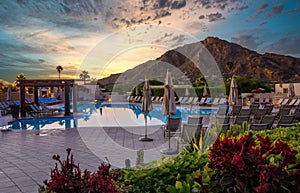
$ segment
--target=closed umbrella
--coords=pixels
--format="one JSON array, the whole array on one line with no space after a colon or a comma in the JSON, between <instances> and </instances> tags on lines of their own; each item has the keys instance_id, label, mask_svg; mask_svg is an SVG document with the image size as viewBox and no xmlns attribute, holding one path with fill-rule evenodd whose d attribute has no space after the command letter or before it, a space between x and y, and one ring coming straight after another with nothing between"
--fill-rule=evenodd
<instances>
[{"instance_id":1,"label":"closed umbrella","mask_svg":"<svg viewBox=\"0 0 300 193\"><path fill-rule=\"evenodd\" d=\"M138 96L139 95L138 86L136 86L135 91L135 95Z\"/></svg>"},{"instance_id":2,"label":"closed umbrella","mask_svg":"<svg viewBox=\"0 0 300 193\"><path fill-rule=\"evenodd\" d=\"M295 97L294 84L290 83L289 85L288 96L291 97Z\"/></svg>"},{"instance_id":3,"label":"closed umbrella","mask_svg":"<svg viewBox=\"0 0 300 193\"><path fill-rule=\"evenodd\" d=\"M189 96L190 95L189 90L186 86L185 92L185 96Z\"/></svg>"},{"instance_id":4,"label":"closed umbrella","mask_svg":"<svg viewBox=\"0 0 300 193\"><path fill-rule=\"evenodd\" d=\"M171 73L168 71L167 70L166 77L164 85L164 93L162 105L162 114L167 116L171 116L176 114L176 107L175 100L174 96L175 96L174 92L174 88L171 77Z\"/></svg>"},{"instance_id":5,"label":"closed umbrella","mask_svg":"<svg viewBox=\"0 0 300 193\"><path fill-rule=\"evenodd\" d=\"M238 87L236 82L233 76L232 78L230 88L229 96L228 101L230 105L236 105L238 102Z\"/></svg>"},{"instance_id":6,"label":"closed umbrella","mask_svg":"<svg viewBox=\"0 0 300 193\"><path fill-rule=\"evenodd\" d=\"M145 123L145 136L140 138L139 140L142 141L153 141L153 139L152 138L148 138L147 133L147 117L148 113L152 111L153 109L151 98L151 88L149 83L147 79L145 79L145 83L143 89L142 107L142 112L144 113Z\"/></svg>"},{"instance_id":7,"label":"closed umbrella","mask_svg":"<svg viewBox=\"0 0 300 193\"><path fill-rule=\"evenodd\" d=\"M208 95L208 93L206 83L203 88L203 92L202 96L204 97Z\"/></svg>"},{"instance_id":8,"label":"closed umbrella","mask_svg":"<svg viewBox=\"0 0 300 193\"><path fill-rule=\"evenodd\" d=\"M176 107L175 100L174 96L175 96L174 92L174 88L171 77L171 73L167 70L164 86L164 92L162 106L162 114L169 117L176 114ZM171 149L170 144L170 134L169 136L168 145L168 149L164 149L160 151L163 153L166 154L172 154L177 153L177 150Z\"/></svg>"},{"instance_id":9,"label":"closed umbrella","mask_svg":"<svg viewBox=\"0 0 300 193\"><path fill-rule=\"evenodd\" d=\"M7 100L10 104L10 101L12 101L12 96L11 89L9 86L7 89Z\"/></svg>"}]
</instances>

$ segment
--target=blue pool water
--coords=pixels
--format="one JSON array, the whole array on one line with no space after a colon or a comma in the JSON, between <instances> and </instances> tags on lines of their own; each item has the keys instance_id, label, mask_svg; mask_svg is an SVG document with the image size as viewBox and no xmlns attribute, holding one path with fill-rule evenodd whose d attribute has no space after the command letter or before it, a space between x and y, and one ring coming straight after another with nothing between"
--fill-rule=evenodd
<instances>
[{"instance_id":1,"label":"blue pool water","mask_svg":"<svg viewBox=\"0 0 300 193\"><path fill-rule=\"evenodd\" d=\"M133 125L137 124L136 120L142 119L144 122L144 114L141 109L141 104L110 104L108 103L102 104L98 102L81 102L77 104L78 113L79 112L83 113L79 116L73 117L59 117L37 118L30 118L26 119L18 120L11 122L11 129L36 130L44 129L63 128L76 128L82 126L96 126L100 124L105 121L107 127L113 120L107 120L107 118L122 119L126 119L131 121ZM173 117L181 117L183 122L186 122L189 115L207 115L213 113L217 111L217 109L207 109L184 107L177 107L177 112ZM146 116L151 120L154 119L159 120L164 123L168 122L167 121L167 116L162 115L161 110L161 105L154 106L152 111ZM119 113L116 117L116 110ZM64 110L63 108L60 110Z\"/></svg>"}]
</instances>

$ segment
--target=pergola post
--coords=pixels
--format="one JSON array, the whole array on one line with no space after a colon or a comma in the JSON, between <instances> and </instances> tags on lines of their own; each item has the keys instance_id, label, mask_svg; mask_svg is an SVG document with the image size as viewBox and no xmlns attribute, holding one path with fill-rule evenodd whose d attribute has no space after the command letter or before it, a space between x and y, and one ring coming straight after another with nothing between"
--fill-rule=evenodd
<instances>
[{"instance_id":1,"label":"pergola post","mask_svg":"<svg viewBox=\"0 0 300 193\"><path fill-rule=\"evenodd\" d=\"M73 104L73 113L76 112L77 112L77 84L74 83L73 86L72 98L73 102L72 100Z\"/></svg>"},{"instance_id":2,"label":"pergola post","mask_svg":"<svg viewBox=\"0 0 300 193\"><path fill-rule=\"evenodd\" d=\"M26 86L22 85L20 87L20 105L21 113L21 117L26 117L26 111L25 107L26 109L25 96L25 87Z\"/></svg>"},{"instance_id":3,"label":"pergola post","mask_svg":"<svg viewBox=\"0 0 300 193\"><path fill-rule=\"evenodd\" d=\"M69 116L71 115L70 110L70 95L69 97L70 91L70 84L67 83L69 82L66 82L64 88L64 93L65 97L64 95L65 101L65 116Z\"/></svg>"},{"instance_id":4,"label":"pergola post","mask_svg":"<svg viewBox=\"0 0 300 193\"><path fill-rule=\"evenodd\" d=\"M34 86L34 103L38 105L39 101L38 92L38 87L36 86Z\"/></svg>"}]
</instances>

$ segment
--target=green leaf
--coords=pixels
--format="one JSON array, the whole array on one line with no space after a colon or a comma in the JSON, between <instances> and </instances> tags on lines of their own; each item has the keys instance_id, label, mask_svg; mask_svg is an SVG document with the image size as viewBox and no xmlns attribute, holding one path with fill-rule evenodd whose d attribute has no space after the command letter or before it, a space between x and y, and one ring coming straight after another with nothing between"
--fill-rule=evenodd
<instances>
[{"instance_id":1,"label":"green leaf","mask_svg":"<svg viewBox=\"0 0 300 193\"><path fill-rule=\"evenodd\" d=\"M182 190L183 186L182 188L182 183L180 181L176 181L175 185L176 189Z\"/></svg>"}]
</instances>

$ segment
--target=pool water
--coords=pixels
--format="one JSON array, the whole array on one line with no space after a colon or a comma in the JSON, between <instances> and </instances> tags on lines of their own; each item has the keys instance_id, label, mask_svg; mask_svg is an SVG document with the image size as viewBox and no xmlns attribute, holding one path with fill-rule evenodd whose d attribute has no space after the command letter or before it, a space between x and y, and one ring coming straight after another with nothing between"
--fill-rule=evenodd
<instances>
[{"instance_id":1,"label":"pool water","mask_svg":"<svg viewBox=\"0 0 300 193\"><path fill-rule=\"evenodd\" d=\"M75 117L59 117L37 118L31 118L13 121L11 124L12 129L36 130L45 129L62 128L93 127L116 127L137 126L141 126L145 125L145 120L147 120L147 125L159 125L163 124L167 122L167 116L162 115L161 110L161 105L154 105L152 111L146 115L142 112L141 108L141 104L122 104L106 103L102 104L98 102L81 102L77 104L77 110L83 114ZM217 111L217 109L207 109L184 107L177 107L177 111L175 115L170 117L181 117L183 122L187 121L189 115L208 115Z\"/></svg>"}]
</instances>

